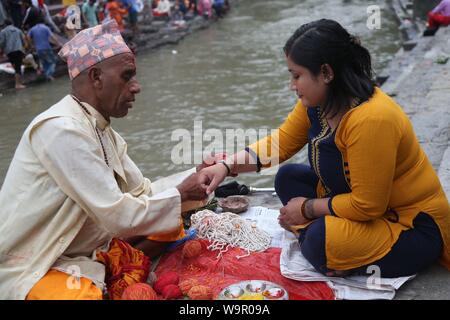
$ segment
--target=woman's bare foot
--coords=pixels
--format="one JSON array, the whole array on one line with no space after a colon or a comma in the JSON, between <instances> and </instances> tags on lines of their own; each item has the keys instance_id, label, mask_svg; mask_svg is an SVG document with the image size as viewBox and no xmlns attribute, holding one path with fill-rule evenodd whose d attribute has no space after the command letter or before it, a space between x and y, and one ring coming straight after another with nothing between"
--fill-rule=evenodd
<instances>
[{"instance_id":1,"label":"woman's bare foot","mask_svg":"<svg viewBox=\"0 0 450 320\"><path fill-rule=\"evenodd\" d=\"M18 90L24 89L27 87L21 84L17 84L16 86L15 84L15 89Z\"/></svg>"}]
</instances>

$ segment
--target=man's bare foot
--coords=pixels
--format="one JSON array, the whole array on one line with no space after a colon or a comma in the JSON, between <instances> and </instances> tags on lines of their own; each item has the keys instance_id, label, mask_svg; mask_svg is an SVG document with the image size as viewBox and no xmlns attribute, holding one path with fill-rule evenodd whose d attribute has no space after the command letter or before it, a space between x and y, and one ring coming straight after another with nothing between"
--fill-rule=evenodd
<instances>
[{"instance_id":1,"label":"man's bare foot","mask_svg":"<svg viewBox=\"0 0 450 320\"><path fill-rule=\"evenodd\" d=\"M21 84L17 84L15 87L16 91L17 90L25 89L27 87Z\"/></svg>"}]
</instances>

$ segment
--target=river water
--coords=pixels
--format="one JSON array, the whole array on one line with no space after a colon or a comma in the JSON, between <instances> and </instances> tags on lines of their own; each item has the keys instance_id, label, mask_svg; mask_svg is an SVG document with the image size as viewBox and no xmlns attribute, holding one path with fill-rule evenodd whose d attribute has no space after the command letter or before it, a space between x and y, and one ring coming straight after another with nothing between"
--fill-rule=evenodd
<instances>
[{"instance_id":1,"label":"river water","mask_svg":"<svg viewBox=\"0 0 450 320\"><path fill-rule=\"evenodd\" d=\"M295 104L295 95L289 91L289 74L285 65L282 47L294 30L302 24L320 18L330 18L338 21L352 32L360 36L363 44L371 50L375 71L381 71L399 48L401 37L393 16L389 11L385 1L341 0L305 0L259 1L241 0L226 18L214 24L208 29L194 33L175 46L165 47L155 51L138 53L138 75L142 88L134 106L125 119L113 119L113 127L126 139L130 156L146 176L153 179L191 167L191 165L174 163L172 153L180 144L181 138L172 139L172 132L185 132L184 139L198 145L201 135L216 128L225 135L226 129L274 129L281 123ZM35 116L69 93L70 85L68 77L62 77L49 84L38 85L17 93L7 94L0 98L0 183L2 183L16 147L25 128ZM381 30L369 30L365 24L368 17L367 8L371 3L381 6ZM261 187L273 185L273 175L246 174L239 177L239 182ZM306 158L305 152L301 152L290 161L304 162ZM228 141L215 141L232 151L231 137ZM194 130L194 125L202 127L203 131ZM203 149L211 143L203 141ZM194 139L194 131L201 132ZM189 159L198 158L198 152Z\"/></svg>"}]
</instances>

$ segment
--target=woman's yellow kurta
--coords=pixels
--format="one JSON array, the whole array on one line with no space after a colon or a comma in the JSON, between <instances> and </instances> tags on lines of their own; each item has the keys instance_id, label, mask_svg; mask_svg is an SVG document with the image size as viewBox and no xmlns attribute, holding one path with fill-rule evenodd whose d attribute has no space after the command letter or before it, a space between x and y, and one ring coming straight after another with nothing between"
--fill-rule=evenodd
<instances>
[{"instance_id":1,"label":"woman's yellow kurta","mask_svg":"<svg viewBox=\"0 0 450 320\"><path fill-rule=\"evenodd\" d=\"M399 237L401 231L412 228L414 219L421 211L429 214L439 226L444 244L441 262L450 270L450 207L437 175L417 139L410 121L399 105L377 87L373 96L366 102L352 109L345 114L336 130L335 143L348 167L351 192L334 196L331 200L330 206L336 216L326 216L326 243L327 265L330 269L347 270L369 264L380 259L388 253ZM275 133L249 146L259 157L264 166L268 167L275 161L283 162L291 157L307 144L308 131L311 125L305 108L300 101ZM398 213L398 222L391 222L389 210ZM317 189L319 196L323 194L320 181Z\"/></svg>"}]
</instances>

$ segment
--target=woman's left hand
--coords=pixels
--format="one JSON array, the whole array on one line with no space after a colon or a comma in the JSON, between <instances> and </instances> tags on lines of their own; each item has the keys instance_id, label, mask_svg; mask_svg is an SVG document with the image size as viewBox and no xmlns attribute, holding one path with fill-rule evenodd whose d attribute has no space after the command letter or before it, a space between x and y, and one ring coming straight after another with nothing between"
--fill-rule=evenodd
<instances>
[{"instance_id":1,"label":"woman's left hand","mask_svg":"<svg viewBox=\"0 0 450 320\"><path fill-rule=\"evenodd\" d=\"M303 203L307 198L301 197L297 197L291 199L286 205L280 209L280 214L278 218L280 226L289 231L293 231L291 229L292 226L301 225L311 221L304 218L301 212L301 207Z\"/></svg>"},{"instance_id":2,"label":"woman's left hand","mask_svg":"<svg viewBox=\"0 0 450 320\"><path fill-rule=\"evenodd\" d=\"M218 163L219 161L224 160L226 159L227 155L227 153L223 152L221 153L216 153L218 154L213 153L204 157L203 160L202 164L201 164L196 168L198 172L205 168L212 166Z\"/></svg>"}]
</instances>

